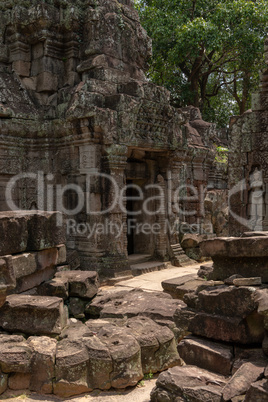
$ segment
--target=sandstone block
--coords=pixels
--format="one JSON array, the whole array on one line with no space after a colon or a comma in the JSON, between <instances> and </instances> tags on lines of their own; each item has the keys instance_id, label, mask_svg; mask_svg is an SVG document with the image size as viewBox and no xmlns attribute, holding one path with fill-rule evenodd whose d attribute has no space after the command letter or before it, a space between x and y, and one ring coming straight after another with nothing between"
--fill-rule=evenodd
<instances>
[{"instance_id":1,"label":"sandstone block","mask_svg":"<svg viewBox=\"0 0 268 402\"><path fill-rule=\"evenodd\" d=\"M150 319L146 317L134 317L127 320L126 327L138 342L141 348L141 353L142 369L144 374L152 372L155 373L177 365L181 365L181 360L177 350L173 332L168 328L164 326L160 326Z\"/></svg>"},{"instance_id":2,"label":"sandstone block","mask_svg":"<svg viewBox=\"0 0 268 402\"><path fill-rule=\"evenodd\" d=\"M69 295L68 290L69 286L68 285L68 280L63 278L54 278L41 284L38 288L38 294L44 296L53 296L61 298L65 300L67 299Z\"/></svg>"},{"instance_id":3,"label":"sandstone block","mask_svg":"<svg viewBox=\"0 0 268 402\"><path fill-rule=\"evenodd\" d=\"M230 258L255 257L267 257L268 253L267 249L268 245L268 236L253 236L249 237L240 238L236 237L222 238L209 239L200 243L200 246L203 256L212 257L226 257Z\"/></svg>"},{"instance_id":4,"label":"sandstone block","mask_svg":"<svg viewBox=\"0 0 268 402\"><path fill-rule=\"evenodd\" d=\"M233 284L236 286L258 286L262 284L262 282L261 277L254 277L252 278L237 278L233 280Z\"/></svg>"},{"instance_id":5,"label":"sandstone block","mask_svg":"<svg viewBox=\"0 0 268 402\"><path fill-rule=\"evenodd\" d=\"M69 314L77 318L83 318L85 317L84 312L87 301L83 300L84 299L74 297L70 297L69 300L69 304L68 308L69 310Z\"/></svg>"},{"instance_id":6,"label":"sandstone block","mask_svg":"<svg viewBox=\"0 0 268 402\"><path fill-rule=\"evenodd\" d=\"M3 373L13 373L11 372L19 373L29 373L31 369L31 364L32 350L25 340L22 336L12 335L0 335L0 367Z\"/></svg>"},{"instance_id":7,"label":"sandstone block","mask_svg":"<svg viewBox=\"0 0 268 402\"><path fill-rule=\"evenodd\" d=\"M185 234L183 237L181 244L182 248L185 249L190 248L194 248L198 247L200 242L201 242L202 238L200 240L200 236L193 234Z\"/></svg>"},{"instance_id":8,"label":"sandstone block","mask_svg":"<svg viewBox=\"0 0 268 402\"><path fill-rule=\"evenodd\" d=\"M0 247L0 256L20 253L26 251L36 251L54 247L65 243L66 237L62 214L58 212L51 212L21 211L14 211L9 212L0 212L0 236L1 240Z\"/></svg>"},{"instance_id":9,"label":"sandstone block","mask_svg":"<svg viewBox=\"0 0 268 402\"><path fill-rule=\"evenodd\" d=\"M39 212L37 213L32 213L29 218L27 228L28 226L29 237L28 239L27 250L36 251L55 247L59 245L64 244L66 240L66 236L64 223L63 216L60 212Z\"/></svg>"},{"instance_id":10,"label":"sandstone block","mask_svg":"<svg viewBox=\"0 0 268 402\"><path fill-rule=\"evenodd\" d=\"M232 347L205 339L199 338L192 336L188 336L179 343L178 347L178 351L181 357L187 365L195 365L199 367L222 375L227 376L231 374L232 365L234 357L232 351Z\"/></svg>"},{"instance_id":11,"label":"sandstone block","mask_svg":"<svg viewBox=\"0 0 268 402\"><path fill-rule=\"evenodd\" d=\"M171 296L161 292L145 292L139 289L127 291L106 292L98 295L86 306L86 313L95 318L99 317L103 318L110 317L118 318L138 316L145 316L150 318L155 321L167 321L165 320L173 321L173 315L177 309L186 306L182 301L172 299ZM164 302L161 301L164 297Z\"/></svg>"},{"instance_id":12,"label":"sandstone block","mask_svg":"<svg viewBox=\"0 0 268 402\"><path fill-rule=\"evenodd\" d=\"M19 76L25 77L29 77L30 73L30 71L31 63L26 61L21 60L17 60L12 63L12 67Z\"/></svg>"},{"instance_id":13,"label":"sandstone block","mask_svg":"<svg viewBox=\"0 0 268 402\"><path fill-rule=\"evenodd\" d=\"M245 394L249 389L252 383L258 380L263 375L264 371L264 367L260 367L254 364L249 362L242 365L227 383L223 389L222 395L224 401L228 401L233 397Z\"/></svg>"},{"instance_id":14,"label":"sandstone block","mask_svg":"<svg viewBox=\"0 0 268 402\"><path fill-rule=\"evenodd\" d=\"M8 387L12 390L20 390L29 389L31 373L14 373L10 375L8 381Z\"/></svg>"},{"instance_id":15,"label":"sandstone block","mask_svg":"<svg viewBox=\"0 0 268 402\"><path fill-rule=\"evenodd\" d=\"M69 295L73 297L89 298L93 298L97 293L99 285L99 280L98 273L94 271L81 271L77 270L75 271L66 271L58 272L55 276L56 279L62 279L65 281L67 280L69 284Z\"/></svg>"},{"instance_id":16,"label":"sandstone block","mask_svg":"<svg viewBox=\"0 0 268 402\"><path fill-rule=\"evenodd\" d=\"M37 91L40 92L56 92L58 88L58 80L57 75L53 74L49 72L41 72L41 73L37 75Z\"/></svg>"},{"instance_id":17,"label":"sandstone block","mask_svg":"<svg viewBox=\"0 0 268 402\"><path fill-rule=\"evenodd\" d=\"M0 212L0 236L1 240L0 245L0 256L11 254L19 253L25 251L27 247L28 237L27 217L23 213L4 212Z\"/></svg>"},{"instance_id":18,"label":"sandstone block","mask_svg":"<svg viewBox=\"0 0 268 402\"><path fill-rule=\"evenodd\" d=\"M191 320L189 324L189 331L196 335L226 342L235 342L244 344L261 343L263 339L264 335L263 320L258 314L254 313L244 319L237 317L232 317L204 314L206 313L197 313Z\"/></svg>"},{"instance_id":19,"label":"sandstone block","mask_svg":"<svg viewBox=\"0 0 268 402\"><path fill-rule=\"evenodd\" d=\"M97 336L86 336L83 338L83 342L87 350L89 358L88 364L89 374L88 379L88 383L89 387L94 389L96 388L105 390L111 388L111 380L110 376L113 370L113 363L109 349Z\"/></svg>"},{"instance_id":20,"label":"sandstone block","mask_svg":"<svg viewBox=\"0 0 268 402\"><path fill-rule=\"evenodd\" d=\"M64 339L57 343L55 374L54 394L60 397L65 398L87 392L93 390L88 387L88 364L89 357L86 349L82 342L74 342Z\"/></svg>"},{"instance_id":21,"label":"sandstone block","mask_svg":"<svg viewBox=\"0 0 268 402\"><path fill-rule=\"evenodd\" d=\"M27 275L31 274L36 271L37 267L37 264L34 253L22 253L24 254L19 254L11 257L11 264L12 264L15 277L18 279Z\"/></svg>"},{"instance_id":22,"label":"sandstone block","mask_svg":"<svg viewBox=\"0 0 268 402\"><path fill-rule=\"evenodd\" d=\"M181 277L175 278L170 279L162 281L161 284L165 292L169 294L174 298L181 298L179 297L178 296L178 292L179 293L177 288L181 286L186 285L188 282L196 280L196 275L192 274L188 274L190 275L185 275ZM183 293L182 296L183 297L184 292L179 292L182 293ZM202 279L198 279L201 281L202 281Z\"/></svg>"},{"instance_id":23,"label":"sandstone block","mask_svg":"<svg viewBox=\"0 0 268 402\"><path fill-rule=\"evenodd\" d=\"M232 369L232 374L236 374L234 373L245 363L249 362L265 368L268 363L268 360L263 351L262 348L235 347L234 350L235 358Z\"/></svg>"},{"instance_id":24,"label":"sandstone block","mask_svg":"<svg viewBox=\"0 0 268 402\"><path fill-rule=\"evenodd\" d=\"M113 369L110 374L111 386L115 388L125 388L128 386L133 386L137 384L137 382L143 378L140 347L135 338L129 334L123 329L110 326L104 326L98 334L100 340L109 350L113 363Z\"/></svg>"},{"instance_id":25,"label":"sandstone block","mask_svg":"<svg viewBox=\"0 0 268 402\"><path fill-rule=\"evenodd\" d=\"M210 401L221 402L222 390L226 382L225 378L216 374L213 374L203 369L193 366L185 366L179 367L177 366L166 371L160 374L156 382L156 386L151 393L151 402L168 401L179 401L180 399L185 400L205 402Z\"/></svg>"},{"instance_id":26,"label":"sandstone block","mask_svg":"<svg viewBox=\"0 0 268 402\"><path fill-rule=\"evenodd\" d=\"M2 304L4 300L6 292L14 289L16 285L16 279L12 263L12 257L10 256L3 256L0 260L0 286L2 297Z\"/></svg>"},{"instance_id":27,"label":"sandstone block","mask_svg":"<svg viewBox=\"0 0 268 402\"><path fill-rule=\"evenodd\" d=\"M213 314L233 317L234 316L243 318L250 314L257 309L257 304L254 298L255 289L250 287L242 287L228 286L222 285L224 286L219 286L205 289L198 293L198 309L209 314Z\"/></svg>"},{"instance_id":28,"label":"sandstone block","mask_svg":"<svg viewBox=\"0 0 268 402\"><path fill-rule=\"evenodd\" d=\"M246 394L246 396L244 402L249 402L253 401L258 402L268 401L268 381L267 379L263 379L261 380L253 383L250 387Z\"/></svg>"},{"instance_id":29,"label":"sandstone block","mask_svg":"<svg viewBox=\"0 0 268 402\"><path fill-rule=\"evenodd\" d=\"M21 295L12 295L8 296L4 305L1 309L0 320L0 326L5 330L23 332L29 334L39 335L54 334L60 334L61 331L67 323L67 313L61 298L54 297Z\"/></svg>"},{"instance_id":30,"label":"sandstone block","mask_svg":"<svg viewBox=\"0 0 268 402\"><path fill-rule=\"evenodd\" d=\"M55 363L57 340L47 337L42 336L40 337L30 337L27 341L29 345L33 351L31 362L31 374L29 387L31 391L34 391L43 394L49 394L53 392L53 387L52 382L54 378L55 372L54 367Z\"/></svg>"},{"instance_id":31,"label":"sandstone block","mask_svg":"<svg viewBox=\"0 0 268 402\"><path fill-rule=\"evenodd\" d=\"M57 246L58 252L57 266L58 265L63 265L65 264L67 259L67 254L66 247L64 244L62 245Z\"/></svg>"}]
</instances>

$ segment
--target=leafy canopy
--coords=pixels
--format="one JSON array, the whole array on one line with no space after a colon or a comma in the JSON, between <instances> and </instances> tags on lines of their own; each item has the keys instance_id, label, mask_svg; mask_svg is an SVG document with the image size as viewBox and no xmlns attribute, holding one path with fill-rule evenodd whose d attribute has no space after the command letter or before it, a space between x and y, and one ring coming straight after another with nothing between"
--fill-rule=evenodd
<instances>
[{"instance_id":1,"label":"leafy canopy","mask_svg":"<svg viewBox=\"0 0 268 402\"><path fill-rule=\"evenodd\" d=\"M171 92L173 102L177 107L191 104L200 108L204 116L222 126L226 125L227 119L231 114L241 114L250 107L250 94L258 87L259 73L264 67L263 48L265 38L268 32L268 0L257 0L253 1L241 0L137 0L136 5L139 11L142 23L153 40L153 56L148 73L150 79L157 84L166 86Z\"/></svg>"}]
</instances>

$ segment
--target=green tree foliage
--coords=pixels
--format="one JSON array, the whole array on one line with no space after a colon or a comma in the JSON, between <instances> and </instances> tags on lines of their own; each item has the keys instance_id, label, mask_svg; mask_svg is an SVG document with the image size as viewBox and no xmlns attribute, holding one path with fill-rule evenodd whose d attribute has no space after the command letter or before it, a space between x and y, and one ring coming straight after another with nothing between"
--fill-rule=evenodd
<instances>
[{"instance_id":1,"label":"green tree foliage","mask_svg":"<svg viewBox=\"0 0 268 402\"><path fill-rule=\"evenodd\" d=\"M242 0L136 0L136 6L139 11L142 23L153 40L153 56L148 74L151 80L157 84L166 86L171 92L173 104L178 107L191 104L200 108L204 116L222 126L226 125L228 116L235 114L243 114L250 106L250 94L258 87L259 73L264 67L263 51L265 38L268 32L268 0L262 0L248 1Z\"/></svg>"}]
</instances>

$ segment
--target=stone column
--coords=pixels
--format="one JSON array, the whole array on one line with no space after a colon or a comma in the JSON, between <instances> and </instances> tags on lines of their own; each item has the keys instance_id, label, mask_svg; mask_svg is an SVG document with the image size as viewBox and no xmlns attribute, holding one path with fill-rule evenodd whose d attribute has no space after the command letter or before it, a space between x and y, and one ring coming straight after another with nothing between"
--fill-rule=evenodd
<instances>
[{"instance_id":1,"label":"stone column","mask_svg":"<svg viewBox=\"0 0 268 402\"><path fill-rule=\"evenodd\" d=\"M107 232L104 237L104 242L106 250L105 257L102 258L102 271L105 276L114 277L126 275L130 273L128 260L127 243L127 223L126 200L126 195L124 191L126 184L125 170L127 165L127 146L121 145L113 145L106 149L106 154L103 159L106 173L109 177L102 182L107 182L103 189L104 190L103 199L104 210L106 210L104 217L105 225Z\"/></svg>"}]
</instances>

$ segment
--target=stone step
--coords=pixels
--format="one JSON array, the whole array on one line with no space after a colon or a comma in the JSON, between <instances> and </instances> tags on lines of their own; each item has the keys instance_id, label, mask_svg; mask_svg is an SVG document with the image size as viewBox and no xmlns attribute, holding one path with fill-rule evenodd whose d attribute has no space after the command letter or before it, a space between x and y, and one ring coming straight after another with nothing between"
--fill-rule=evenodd
<instances>
[{"instance_id":1,"label":"stone step","mask_svg":"<svg viewBox=\"0 0 268 402\"><path fill-rule=\"evenodd\" d=\"M227 376L231 375L232 367L234 358L233 353L233 347L228 345L217 342L211 340L200 338L193 336L186 336L178 345L178 351L181 357L187 365L195 365L199 367L222 375Z\"/></svg>"},{"instance_id":2,"label":"stone step","mask_svg":"<svg viewBox=\"0 0 268 402\"><path fill-rule=\"evenodd\" d=\"M192 264L193 261L186 255L180 244L181 243L179 243L171 245L171 249L173 254L173 258L172 261L173 265L180 266L186 266Z\"/></svg>"},{"instance_id":3,"label":"stone step","mask_svg":"<svg viewBox=\"0 0 268 402\"><path fill-rule=\"evenodd\" d=\"M179 277L170 279L162 281L161 285L166 293L170 294L173 298L182 300L185 293L187 293L190 291L194 291L204 282L206 282L195 274L188 274L190 275L186 275Z\"/></svg>"},{"instance_id":4,"label":"stone step","mask_svg":"<svg viewBox=\"0 0 268 402\"><path fill-rule=\"evenodd\" d=\"M131 254L128 256L128 260L130 264L130 265L139 264L152 260L152 256L149 254Z\"/></svg>"},{"instance_id":5,"label":"stone step","mask_svg":"<svg viewBox=\"0 0 268 402\"><path fill-rule=\"evenodd\" d=\"M139 264L135 264L130 266L132 274L135 276L136 276L151 272L156 271L162 270L167 268L167 263L165 262L154 261L150 261L148 262L141 263Z\"/></svg>"},{"instance_id":6,"label":"stone step","mask_svg":"<svg viewBox=\"0 0 268 402\"><path fill-rule=\"evenodd\" d=\"M67 307L65 307L61 298L55 297L40 296L20 295L11 295L6 298L5 303L0 310L0 327L4 330L10 332L16 332L34 335L57 335L61 333L62 329L66 326L68 317Z\"/></svg>"}]
</instances>

